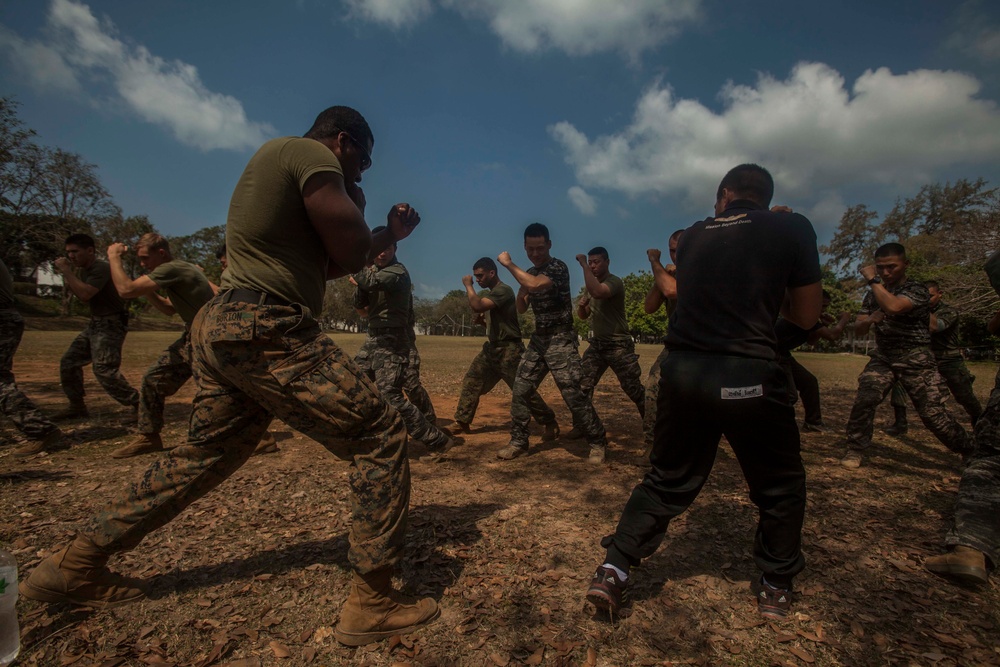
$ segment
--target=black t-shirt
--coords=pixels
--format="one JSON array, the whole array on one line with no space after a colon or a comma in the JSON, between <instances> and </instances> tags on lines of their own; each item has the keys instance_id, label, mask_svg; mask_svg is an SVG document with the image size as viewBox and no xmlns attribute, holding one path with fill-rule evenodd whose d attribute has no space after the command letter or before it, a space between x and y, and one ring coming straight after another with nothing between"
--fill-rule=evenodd
<instances>
[{"instance_id":1,"label":"black t-shirt","mask_svg":"<svg viewBox=\"0 0 1000 667\"><path fill-rule=\"evenodd\" d=\"M776 351L781 355L790 354L791 351L808 342L810 334L823 326L822 322L817 322L811 329L803 329L783 318L780 316L774 326L776 339Z\"/></svg>"},{"instance_id":2,"label":"black t-shirt","mask_svg":"<svg viewBox=\"0 0 1000 667\"><path fill-rule=\"evenodd\" d=\"M720 216L706 219L688 228L680 238L677 269L678 299L667 337L668 348L774 359L777 342L774 328L786 290L819 282L821 277L815 231L807 218L795 213L773 213L747 201L736 201Z\"/></svg>"}]
</instances>

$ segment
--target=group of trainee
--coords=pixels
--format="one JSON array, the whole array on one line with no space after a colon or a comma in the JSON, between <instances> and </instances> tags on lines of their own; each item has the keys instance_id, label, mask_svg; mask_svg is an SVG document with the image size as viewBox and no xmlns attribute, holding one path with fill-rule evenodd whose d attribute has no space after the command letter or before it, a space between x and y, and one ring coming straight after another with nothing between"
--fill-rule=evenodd
<instances>
[{"instance_id":1,"label":"group of trainee","mask_svg":"<svg viewBox=\"0 0 1000 667\"><path fill-rule=\"evenodd\" d=\"M407 410L397 374L408 351L388 292L373 275L393 263L396 244L414 232L421 217L405 202L391 207L384 228L368 229L360 175L370 166L374 137L364 117L349 107L332 107L321 113L305 136L270 140L251 158L234 190L227 222L228 267L219 290L196 313L189 328L191 364L196 390L187 441L154 461L139 481L111 503L68 545L40 563L20 585L27 599L109 607L143 598L143 583L114 573L106 566L111 555L130 549L225 480L249 458L275 416L349 462L352 517L348 557L354 576L334 634L340 642L355 647L432 623L441 613L434 599L402 597L390 581L403 552L410 491L407 430L419 432L431 458L439 458L458 441L446 432L435 433L420 409ZM740 165L726 174L715 195L715 213L670 241L680 262L663 267L656 252L648 253L660 293L647 298L647 308L668 301L673 311L659 373L649 470L629 498L615 531L600 542L607 551L586 593L589 601L615 614L627 604L631 568L656 551L671 521L694 501L710 473L723 434L737 455L760 518L752 552L763 574L756 583L760 613L781 618L790 608L793 578L805 567L800 534L805 510L805 476L787 369L779 359L775 322L780 317L800 329L812 330L821 319L822 298L816 236L809 220L793 212L768 209L774 191L770 173L756 165ZM477 397L498 376L513 385L511 442L497 454L505 459L524 454L532 414L553 438L559 430L536 390L545 373L551 371L573 415L573 426L589 441L592 459L604 458L605 433L582 380L566 264L551 257L547 228L531 225L525 232L525 248L533 267L522 271L505 251L498 258L520 285L516 294L497 280L493 262L477 262L473 274L491 293L480 297L464 279L472 309L505 314L491 323L484 371L468 376L458 414L460 425L471 423ZM998 532L966 530L993 521L998 509L1000 383L977 425L975 452L963 478L956 524L942 573L965 566L948 560L967 548L987 555L994 563L1000 543ZM317 320L327 280L351 275L360 290L355 305L372 315L385 309L385 326L376 326L357 362L321 331ZM525 349L509 328L511 310L534 309L536 329ZM609 356L591 360L596 369L626 356L611 333ZM628 393L647 417L646 395ZM594 301L580 305L581 314L594 311Z\"/></svg>"}]
</instances>

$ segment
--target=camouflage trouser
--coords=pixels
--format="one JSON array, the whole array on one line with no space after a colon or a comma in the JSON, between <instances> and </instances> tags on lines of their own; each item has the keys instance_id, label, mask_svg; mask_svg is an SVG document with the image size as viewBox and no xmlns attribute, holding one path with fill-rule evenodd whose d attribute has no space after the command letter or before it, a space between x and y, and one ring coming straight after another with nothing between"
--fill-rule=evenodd
<instances>
[{"instance_id":1,"label":"camouflage trouser","mask_svg":"<svg viewBox=\"0 0 1000 667\"><path fill-rule=\"evenodd\" d=\"M1000 563L1000 472L1000 370L998 370L994 386L986 407L977 422L975 429L975 450L961 477L954 514L954 526L945 539L947 544L971 547L984 552L996 568Z\"/></svg>"},{"instance_id":2,"label":"camouflage trouser","mask_svg":"<svg viewBox=\"0 0 1000 667\"><path fill-rule=\"evenodd\" d=\"M641 417L645 415L645 393L641 378L641 370L633 341L603 341L592 338L588 348L582 356L581 365L582 371L581 388L591 400L596 386L607 369L610 368L617 378L622 389L637 407Z\"/></svg>"},{"instance_id":3,"label":"camouflage trouser","mask_svg":"<svg viewBox=\"0 0 1000 667\"><path fill-rule=\"evenodd\" d=\"M455 421L470 424L475 416L481 396L489 392L501 380L509 387L513 388L518 366L522 357L524 346L520 341L502 343L495 346L487 340L480 353L473 360L464 378L460 396L454 417ZM528 408L530 415L541 425L555 424L556 419L554 412L535 390L528 398Z\"/></svg>"},{"instance_id":4,"label":"camouflage trouser","mask_svg":"<svg viewBox=\"0 0 1000 667\"><path fill-rule=\"evenodd\" d=\"M606 446L605 430L589 399L581 388L581 365L576 332L568 332L554 335L533 335L521 359L512 388L512 412L511 445L527 449L531 414L528 406L530 397L535 392L547 373L551 372L554 380L572 415L573 424L584 432L590 445Z\"/></svg>"},{"instance_id":5,"label":"camouflage trouser","mask_svg":"<svg viewBox=\"0 0 1000 667\"><path fill-rule=\"evenodd\" d=\"M436 414L430 396L420 381L420 357L414 342L411 340L408 355L408 364L404 371L403 389L407 398L424 416L426 420L432 424L436 422Z\"/></svg>"},{"instance_id":6,"label":"camouflage trouser","mask_svg":"<svg viewBox=\"0 0 1000 667\"><path fill-rule=\"evenodd\" d=\"M410 485L405 428L398 414L380 396L376 387L339 347L320 331L317 322L303 306L267 306L238 302L227 303L225 293L206 304L195 319L192 330L194 376L197 388L187 443L155 461L126 496L112 503L95 521L90 537L108 552L130 549L230 476L250 457L273 415L317 441L339 458L350 461L348 481L353 495L349 558L356 571L367 573L397 562L403 549Z\"/></svg>"},{"instance_id":7,"label":"camouflage trouser","mask_svg":"<svg viewBox=\"0 0 1000 667\"><path fill-rule=\"evenodd\" d=\"M645 394L645 407L643 417L643 427L646 450L651 452L653 443L653 435L657 412L656 405L659 393L659 382L661 375L662 365L668 357L669 349L665 346L649 369L644 390Z\"/></svg>"},{"instance_id":8,"label":"camouflage trouser","mask_svg":"<svg viewBox=\"0 0 1000 667\"><path fill-rule=\"evenodd\" d=\"M938 372L941 379L941 389L943 394L950 392L955 399L965 410L973 422L977 421L983 410L980 402L974 391L975 376L970 372L961 358L941 358L936 360ZM907 405L905 391L898 381L892 388L890 403L893 407L905 410Z\"/></svg>"},{"instance_id":9,"label":"camouflage trouser","mask_svg":"<svg viewBox=\"0 0 1000 667\"><path fill-rule=\"evenodd\" d=\"M56 428L18 388L12 370L13 358L21 340L24 329L24 322L21 316L15 309L0 310L0 413L12 421L17 428L29 439L40 440Z\"/></svg>"},{"instance_id":10,"label":"camouflage trouser","mask_svg":"<svg viewBox=\"0 0 1000 667\"><path fill-rule=\"evenodd\" d=\"M875 353L859 377L859 387L847 426L848 448L863 449L870 446L876 409L896 381L901 384L912 401L924 425L944 444L953 451L963 453L971 451L973 445L971 437L947 409L934 358L928 347L916 349L890 357Z\"/></svg>"},{"instance_id":11,"label":"camouflage trouser","mask_svg":"<svg viewBox=\"0 0 1000 667\"><path fill-rule=\"evenodd\" d=\"M442 445L448 437L425 417L418 408L404 396L404 376L408 364L409 342L405 334L400 331L399 333L380 333L373 335L371 331L354 359L358 367L372 378L385 400L400 413L410 437L421 441L429 447L436 447Z\"/></svg>"},{"instance_id":12,"label":"camouflage trouser","mask_svg":"<svg viewBox=\"0 0 1000 667\"><path fill-rule=\"evenodd\" d=\"M192 375L192 347L189 329L182 336L168 347L147 371L143 377L140 392L140 398L138 414L138 432L142 434L158 434L163 426L163 414L166 397L176 394Z\"/></svg>"},{"instance_id":13,"label":"camouflage trouser","mask_svg":"<svg viewBox=\"0 0 1000 667\"><path fill-rule=\"evenodd\" d=\"M83 367L92 363L95 377L107 393L119 403L130 406L138 404L139 399L138 392L129 384L120 371L122 347L128 330L126 321L123 317L113 316L92 318L86 329L75 338L60 361L60 377L63 390L72 404L83 404L84 397Z\"/></svg>"}]
</instances>

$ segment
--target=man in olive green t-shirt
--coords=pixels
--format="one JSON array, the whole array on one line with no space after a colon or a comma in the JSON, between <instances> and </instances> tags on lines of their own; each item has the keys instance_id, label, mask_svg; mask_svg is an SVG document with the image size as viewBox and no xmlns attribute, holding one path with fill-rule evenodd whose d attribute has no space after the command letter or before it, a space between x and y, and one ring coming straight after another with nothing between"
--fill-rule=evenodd
<instances>
[{"instance_id":1,"label":"man in olive green t-shirt","mask_svg":"<svg viewBox=\"0 0 1000 667\"><path fill-rule=\"evenodd\" d=\"M495 263L490 257L484 257L475 262L472 275L463 276L463 281L471 310L479 317L488 314L487 340L482 349L472 362L463 380L461 392L454 418L458 428L467 433L478 407L480 397L490 391L501 380L512 389L520 359L525 349L516 309L515 294L512 288L499 280ZM555 440L560 432L554 412L534 390L528 398L528 409L537 422L544 427L543 441ZM489 291L479 296L473 288L473 277L480 286Z\"/></svg>"},{"instance_id":2,"label":"man in olive green t-shirt","mask_svg":"<svg viewBox=\"0 0 1000 667\"><path fill-rule=\"evenodd\" d=\"M67 256L56 259L54 265L62 273L65 284L73 295L90 306L91 318L87 328L76 337L60 361L60 377L62 386L70 405L55 418L73 418L86 417L88 413L84 400L83 367L92 363L94 375L107 393L119 403L137 409L138 393L120 373L121 352L128 329L128 316L124 300L118 294L112 281L109 263L96 258L94 240L86 234L72 234L65 241Z\"/></svg>"},{"instance_id":3,"label":"man in olive green t-shirt","mask_svg":"<svg viewBox=\"0 0 1000 667\"><path fill-rule=\"evenodd\" d=\"M200 309L191 327L196 392L187 443L158 458L122 496L113 500L71 544L39 564L18 589L27 598L49 602L69 602L104 608L133 602L145 596L140 583L111 573L107 566L110 555L132 549L234 473L250 456L273 415L314 440L347 463L351 518L348 557L354 575L350 583L331 577L326 586L346 596L333 636L352 647L411 632L438 618L440 611L432 598L406 599L393 589L392 575L404 552L410 484L405 424L365 375L332 339L320 330L318 320L326 281L359 271L387 246L407 237L421 221L417 212L406 203L395 204L388 213L386 230L373 235L364 218L365 196L358 184L370 163L374 139L366 120L354 109L335 105L321 113L305 136L269 140L251 158L234 189L227 222L227 270L221 292Z\"/></svg>"},{"instance_id":4,"label":"man in olive green t-shirt","mask_svg":"<svg viewBox=\"0 0 1000 667\"><path fill-rule=\"evenodd\" d=\"M609 258L607 250L602 247L595 247L586 255L580 254L575 257L583 269L586 291L579 301L577 315L582 319L591 318L591 337L588 348L582 356L582 371L581 388L592 400L594 389L608 367L615 373L623 390L636 405L642 417L645 412L645 393L635 348L634 340L629 332L625 312L625 292L622 280L609 272Z\"/></svg>"}]
</instances>

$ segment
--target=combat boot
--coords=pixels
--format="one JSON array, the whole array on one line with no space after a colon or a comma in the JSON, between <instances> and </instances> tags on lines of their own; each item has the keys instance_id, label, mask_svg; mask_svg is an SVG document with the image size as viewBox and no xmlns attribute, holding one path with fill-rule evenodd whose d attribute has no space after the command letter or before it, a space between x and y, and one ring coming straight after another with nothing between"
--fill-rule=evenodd
<instances>
[{"instance_id":1,"label":"combat boot","mask_svg":"<svg viewBox=\"0 0 1000 667\"><path fill-rule=\"evenodd\" d=\"M950 552L941 555L928 558L924 561L925 568L933 573L959 580L964 583L988 585L988 577L985 554L977 549L959 545Z\"/></svg>"},{"instance_id":2,"label":"combat boot","mask_svg":"<svg viewBox=\"0 0 1000 667\"><path fill-rule=\"evenodd\" d=\"M350 593L340 613L340 620L334 632L337 641L348 646L361 646L395 635L408 633L428 624L440 616L440 609L432 598L410 599L392 588L392 571L390 567L366 574L354 573Z\"/></svg>"},{"instance_id":3,"label":"combat boot","mask_svg":"<svg viewBox=\"0 0 1000 667\"><path fill-rule=\"evenodd\" d=\"M39 440L30 441L18 447L14 451L14 457L21 458L31 456L44 452L51 452L68 448L69 444L64 441L62 430L55 428Z\"/></svg>"},{"instance_id":4,"label":"combat boot","mask_svg":"<svg viewBox=\"0 0 1000 667\"><path fill-rule=\"evenodd\" d=\"M112 573L105 567L110 556L82 534L78 535L70 545L41 562L19 586L19 593L26 598L49 603L69 603L97 608L112 608L144 598L145 594L138 581Z\"/></svg>"},{"instance_id":5,"label":"combat boot","mask_svg":"<svg viewBox=\"0 0 1000 667\"><path fill-rule=\"evenodd\" d=\"M151 434L140 434L130 443L112 452L111 455L114 458L128 458L147 453L164 451L161 438L159 434L153 433Z\"/></svg>"},{"instance_id":6,"label":"combat boot","mask_svg":"<svg viewBox=\"0 0 1000 667\"><path fill-rule=\"evenodd\" d=\"M70 402L70 404L66 407L52 415L52 419L57 420L67 420L85 418L89 416L88 410L85 404L81 402Z\"/></svg>"},{"instance_id":7,"label":"combat boot","mask_svg":"<svg viewBox=\"0 0 1000 667\"><path fill-rule=\"evenodd\" d=\"M883 432L894 437L898 437L906 434L908 430L907 417L907 412L905 407L894 406L895 418L895 422L890 426L883 429Z\"/></svg>"},{"instance_id":8,"label":"combat boot","mask_svg":"<svg viewBox=\"0 0 1000 667\"><path fill-rule=\"evenodd\" d=\"M251 456L273 453L280 451L273 435L270 431L265 431L265 432Z\"/></svg>"},{"instance_id":9,"label":"combat boot","mask_svg":"<svg viewBox=\"0 0 1000 667\"><path fill-rule=\"evenodd\" d=\"M554 441L559 438L560 432L559 425L555 422L553 422L544 426L544 432L542 436L542 442L549 442Z\"/></svg>"}]
</instances>

